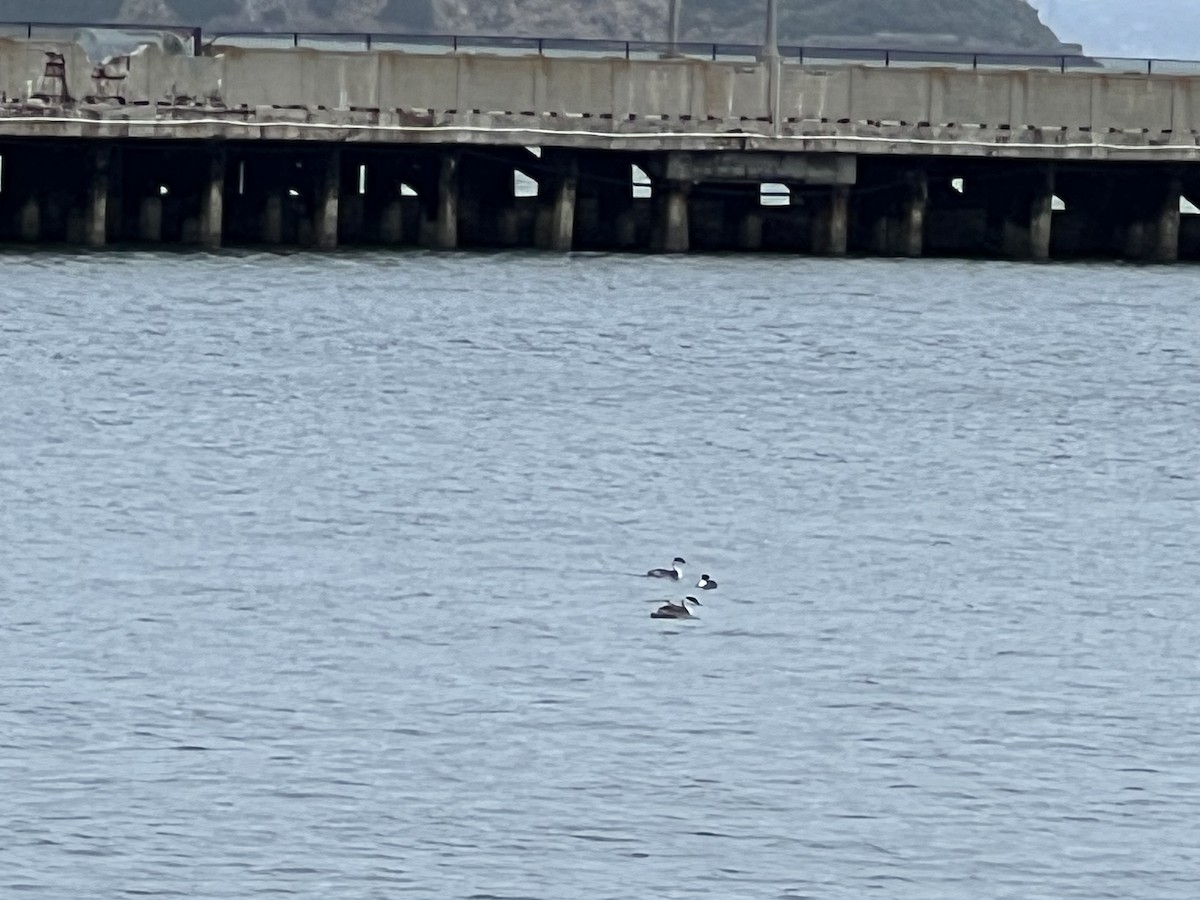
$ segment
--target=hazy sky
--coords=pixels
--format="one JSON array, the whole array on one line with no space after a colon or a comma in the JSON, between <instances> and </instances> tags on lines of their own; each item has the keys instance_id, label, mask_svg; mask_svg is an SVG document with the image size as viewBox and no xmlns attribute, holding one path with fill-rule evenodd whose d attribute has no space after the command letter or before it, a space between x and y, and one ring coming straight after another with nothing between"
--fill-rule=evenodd
<instances>
[{"instance_id":1,"label":"hazy sky","mask_svg":"<svg viewBox=\"0 0 1200 900\"><path fill-rule=\"evenodd\" d=\"M1083 44L1084 50L1094 55L1200 59L1200 3L1195 0L1027 0L1039 11L1040 17L1063 41Z\"/></svg>"}]
</instances>

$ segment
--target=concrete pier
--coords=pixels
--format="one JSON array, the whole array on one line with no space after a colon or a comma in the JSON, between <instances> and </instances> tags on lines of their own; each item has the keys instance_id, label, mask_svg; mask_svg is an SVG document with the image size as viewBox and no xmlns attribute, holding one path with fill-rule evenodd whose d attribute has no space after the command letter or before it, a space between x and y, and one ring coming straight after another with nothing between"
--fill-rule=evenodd
<instances>
[{"instance_id":1,"label":"concrete pier","mask_svg":"<svg viewBox=\"0 0 1200 900\"><path fill-rule=\"evenodd\" d=\"M531 54L423 53L365 48L354 51L203 45L196 56L170 55L152 40L120 63L120 78L96 65L75 42L0 38L0 240L73 243L97 248L141 241L215 248L228 245L502 247L673 252L729 251L909 256L958 255L1019 259L1118 258L1163 262L1200 258L1200 220L1180 212L1181 198L1200 195L1200 75L1103 70L1081 64L1076 71L971 66L808 65L791 60L637 59ZM46 90L46 58L55 58L55 90ZM765 184L787 185L787 198L766 197Z\"/></svg>"},{"instance_id":2,"label":"concrete pier","mask_svg":"<svg viewBox=\"0 0 1200 900\"><path fill-rule=\"evenodd\" d=\"M1122 258L1161 263L1200 258L1200 221L1179 212L1183 196L1200 194L1200 167L1023 162L955 161L925 157L860 162L843 184L825 156L792 158L783 203L763 205L762 172L733 156L697 153L675 158L548 148L536 157L523 147L484 152L452 146L360 149L340 144L198 142L164 148L142 142L0 143L5 173L0 198L0 241L71 243L97 248L137 242L217 247L260 244L330 249L339 246L534 247L558 253L576 249L679 253L744 251L825 255L972 256L1020 259ZM521 171L537 181L536 195L518 195L513 181ZM632 180L638 169L649 173L649 183Z\"/></svg>"}]
</instances>

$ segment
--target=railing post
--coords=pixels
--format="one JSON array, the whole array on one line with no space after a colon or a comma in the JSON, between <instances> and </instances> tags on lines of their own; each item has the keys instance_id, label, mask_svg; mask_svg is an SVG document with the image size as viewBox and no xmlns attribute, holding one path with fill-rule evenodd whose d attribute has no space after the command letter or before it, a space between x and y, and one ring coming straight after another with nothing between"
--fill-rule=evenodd
<instances>
[{"instance_id":1,"label":"railing post","mask_svg":"<svg viewBox=\"0 0 1200 900\"><path fill-rule=\"evenodd\" d=\"M1147 73L1148 75L1152 74L1152 70L1153 58L1149 58L1147 61Z\"/></svg>"},{"instance_id":2,"label":"railing post","mask_svg":"<svg viewBox=\"0 0 1200 900\"><path fill-rule=\"evenodd\" d=\"M458 53L458 38L456 34L452 38L452 48L453 52Z\"/></svg>"},{"instance_id":3,"label":"railing post","mask_svg":"<svg viewBox=\"0 0 1200 900\"><path fill-rule=\"evenodd\" d=\"M625 59L628 60L630 59L630 43L628 40L624 42L624 47Z\"/></svg>"},{"instance_id":4,"label":"railing post","mask_svg":"<svg viewBox=\"0 0 1200 900\"><path fill-rule=\"evenodd\" d=\"M370 51L372 47L372 37L371 33L365 33L365 40L366 50Z\"/></svg>"},{"instance_id":5,"label":"railing post","mask_svg":"<svg viewBox=\"0 0 1200 900\"><path fill-rule=\"evenodd\" d=\"M298 48L299 44L299 32L293 32L293 46Z\"/></svg>"},{"instance_id":6,"label":"railing post","mask_svg":"<svg viewBox=\"0 0 1200 900\"><path fill-rule=\"evenodd\" d=\"M537 45L538 55L540 56L544 55L543 52L543 45L544 39L539 37L537 40Z\"/></svg>"},{"instance_id":7,"label":"railing post","mask_svg":"<svg viewBox=\"0 0 1200 900\"><path fill-rule=\"evenodd\" d=\"M890 67L890 50L885 49L885 67Z\"/></svg>"},{"instance_id":8,"label":"railing post","mask_svg":"<svg viewBox=\"0 0 1200 900\"><path fill-rule=\"evenodd\" d=\"M972 60L972 66L973 70L978 70L978 53L974 53Z\"/></svg>"},{"instance_id":9,"label":"railing post","mask_svg":"<svg viewBox=\"0 0 1200 900\"><path fill-rule=\"evenodd\" d=\"M1065 55L1060 57L1060 72L1065 74L1066 63L1066 59Z\"/></svg>"}]
</instances>

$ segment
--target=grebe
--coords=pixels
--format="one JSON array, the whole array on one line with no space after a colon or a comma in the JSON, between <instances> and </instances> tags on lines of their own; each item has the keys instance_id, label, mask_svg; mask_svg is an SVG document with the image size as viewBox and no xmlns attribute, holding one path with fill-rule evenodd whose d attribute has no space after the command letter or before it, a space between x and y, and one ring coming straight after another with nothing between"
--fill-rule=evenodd
<instances>
[{"instance_id":1,"label":"grebe","mask_svg":"<svg viewBox=\"0 0 1200 900\"><path fill-rule=\"evenodd\" d=\"M669 602L651 614L651 618L664 619L672 619L689 618L694 617L688 607L689 602L696 606L701 605L700 601L694 597L688 595L681 604L674 604Z\"/></svg>"},{"instance_id":2,"label":"grebe","mask_svg":"<svg viewBox=\"0 0 1200 900\"><path fill-rule=\"evenodd\" d=\"M664 578L669 578L673 580L681 580L683 572L683 567L687 561L678 556L673 559L672 568L657 568L649 570L646 574L647 577Z\"/></svg>"},{"instance_id":3,"label":"grebe","mask_svg":"<svg viewBox=\"0 0 1200 900\"><path fill-rule=\"evenodd\" d=\"M705 590L710 590L718 588L718 583L710 578L710 576L706 574L702 574L701 579L697 582L696 587Z\"/></svg>"}]
</instances>

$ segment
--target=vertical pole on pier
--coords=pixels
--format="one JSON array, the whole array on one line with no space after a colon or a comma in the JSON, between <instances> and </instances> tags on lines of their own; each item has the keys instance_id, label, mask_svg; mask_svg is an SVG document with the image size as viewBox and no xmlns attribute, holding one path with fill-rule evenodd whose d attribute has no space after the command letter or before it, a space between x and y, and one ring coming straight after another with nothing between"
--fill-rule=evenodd
<instances>
[{"instance_id":1,"label":"vertical pole on pier","mask_svg":"<svg viewBox=\"0 0 1200 900\"><path fill-rule=\"evenodd\" d=\"M332 147L326 157L319 198L317 203L315 228L317 247L324 249L337 248L340 205L341 163L342 154L339 146Z\"/></svg>"},{"instance_id":2,"label":"vertical pole on pier","mask_svg":"<svg viewBox=\"0 0 1200 900\"><path fill-rule=\"evenodd\" d=\"M1159 262L1176 262L1179 256L1181 181L1179 173L1172 171L1168 177L1161 203L1158 209L1154 245L1152 249L1152 258Z\"/></svg>"},{"instance_id":3,"label":"vertical pole on pier","mask_svg":"<svg viewBox=\"0 0 1200 900\"><path fill-rule=\"evenodd\" d=\"M109 191L109 177L112 158L112 147L101 145L93 150L91 180L89 190L85 238L87 246L97 248L105 246L107 239L107 226Z\"/></svg>"},{"instance_id":4,"label":"vertical pole on pier","mask_svg":"<svg viewBox=\"0 0 1200 900\"><path fill-rule=\"evenodd\" d=\"M455 152L446 152L441 158L438 182L436 226L436 246L441 249L455 249L458 245L459 190L459 158Z\"/></svg>"},{"instance_id":5,"label":"vertical pole on pier","mask_svg":"<svg viewBox=\"0 0 1200 900\"><path fill-rule=\"evenodd\" d=\"M213 149L209 158L208 181L202 188L201 207L201 226L200 243L207 249L218 249L222 245L224 210L224 190L226 178L227 156L223 146Z\"/></svg>"},{"instance_id":6,"label":"vertical pole on pier","mask_svg":"<svg viewBox=\"0 0 1200 900\"><path fill-rule=\"evenodd\" d=\"M675 58L680 56L678 45L679 41L679 5L682 0L669 0L668 33L668 57Z\"/></svg>"},{"instance_id":7,"label":"vertical pole on pier","mask_svg":"<svg viewBox=\"0 0 1200 900\"><path fill-rule=\"evenodd\" d=\"M1042 172L1035 188L1030 209L1029 230L1029 257L1034 260L1047 260L1050 256L1053 213L1052 209L1054 190L1054 170L1047 165Z\"/></svg>"},{"instance_id":8,"label":"vertical pole on pier","mask_svg":"<svg viewBox=\"0 0 1200 900\"><path fill-rule=\"evenodd\" d=\"M901 224L901 242L900 251L901 255L915 258L923 255L924 224L928 202L928 175L925 170L909 173L906 196L903 204Z\"/></svg>"},{"instance_id":9,"label":"vertical pole on pier","mask_svg":"<svg viewBox=\"0 0 1200 900\"><path fill-rule=\"evenodd\" d=\"M778 45L777 8L779 0L767 0L766 32L762 52L763 63L767 67L768 107L772 130L772 135L779 135L780 101L781 87L781 60Z\"/></svg>"},{"instance_id":10,"label":"vertical pole on pier","mask_svg":"<svg viewBox=\"0 0 1200 900\"><path fill-rule=\"evenodd\" d=\"M557 180L554 198L549 239L549 249L558 252L568 252L573 248L578 172L577 161L573 160Z\"/></svg>"}]
</instances>

